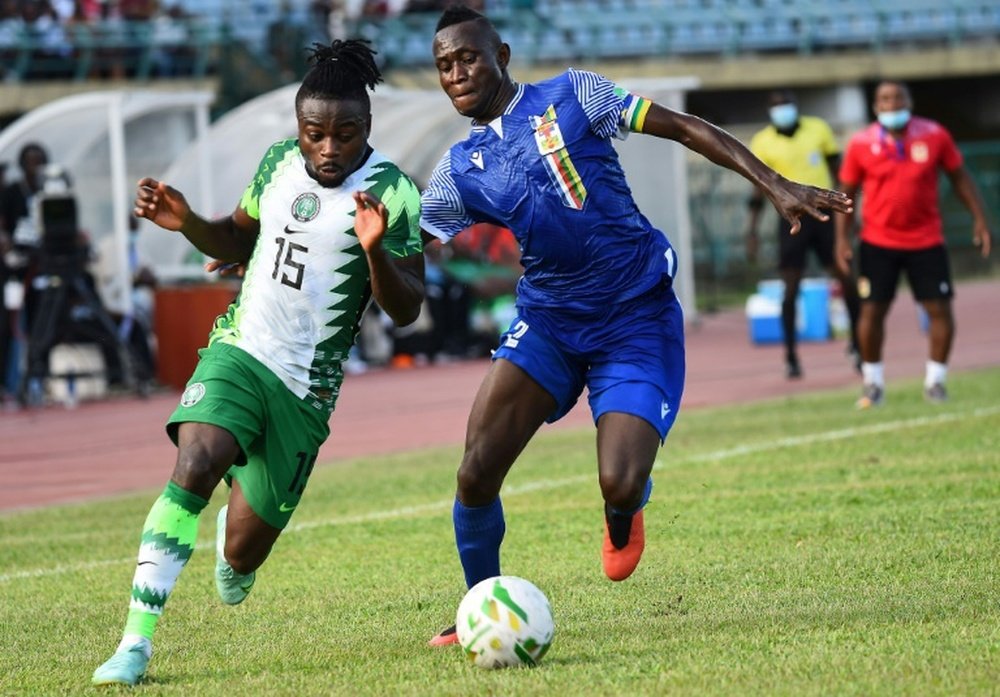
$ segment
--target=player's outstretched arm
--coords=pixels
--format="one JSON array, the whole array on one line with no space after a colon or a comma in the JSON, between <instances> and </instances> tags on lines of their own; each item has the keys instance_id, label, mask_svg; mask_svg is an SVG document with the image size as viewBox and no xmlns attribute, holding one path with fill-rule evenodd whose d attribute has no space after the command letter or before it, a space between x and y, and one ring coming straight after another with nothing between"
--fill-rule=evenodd
<instances>
[{"instance_id":1,"label":"player's outstretched arm","mask_svg":"<svg viewBox=\"0 0 1000 697\"><path fill-rule=\"evenodd\" d=\"M160 181L147 177L138 182L134 212L136 216L148 219L167 230L179 231L200 251L209 256L225 261L245 262L249 259L259 231L259 222L250 217L243 209L238 207L232 215L213 221L206 220L194 212L181 192Z\"/></svg>"},{"instance_id":2,"label":"player's outstretched arm","mask_svg":"<svg viewBox=\"0 0 1000 697\"><path fill-rule=\"evenodd\" d=\"M766 166L747 147L726 131L698 117L653 104L646 117L642 132L676 141L719 165L737 172L757 186L791 225L793 234L799 232L801 215L809 215L820 220L829 220L829 215L824 211L851 212L853 201L840 192L792 182Z\"/></svg>"},{"instance_id":3,"label":"player's outstretched arm","mask_svg":"<svg viewBox=\"0 0 1000 697\"><path fill-rule=\"evenodd\" d=\"M397 326L405 326L415 321L419 315L424 296L424 262L422 253L400 258L391 257L382 247L382 241L388 227L388 212L385 206L378 198L367 192L354 192L356 206L355 231L367 258L370 270L372 294L375 301L392 319Z\"/></svg>"}]
</instances>

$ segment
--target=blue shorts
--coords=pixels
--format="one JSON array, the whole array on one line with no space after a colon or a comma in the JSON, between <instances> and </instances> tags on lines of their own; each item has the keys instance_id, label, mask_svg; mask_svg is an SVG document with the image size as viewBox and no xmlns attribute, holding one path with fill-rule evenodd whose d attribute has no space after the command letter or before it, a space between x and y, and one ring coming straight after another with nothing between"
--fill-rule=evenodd
<instances>
[{"instance_id":1,"label":"blue shorts","mask_svg":"<svg viewBox=\"0 0 1000 697\"><path fill-rule=\"evenodd\" d=\"M544 308L518 306L518 315L501 338L493 359L502 358L517 365L554 397L558 406L546 421L553 422L565 415L575 404L584 387L588 388L590 406L595 424L604 413L619 412L635 415L649 422L664 440L679 411L685 376L684 328L682 308L671 287L658 287L640 297L587 316L554 313Z\"/></svg>"}]
</instances>

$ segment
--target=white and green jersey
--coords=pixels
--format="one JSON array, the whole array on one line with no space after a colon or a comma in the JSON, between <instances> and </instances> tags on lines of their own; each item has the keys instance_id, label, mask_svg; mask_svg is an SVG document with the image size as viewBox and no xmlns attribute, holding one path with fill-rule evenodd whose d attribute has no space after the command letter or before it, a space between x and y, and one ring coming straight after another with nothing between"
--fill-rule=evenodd
<instances>
[{"instance_id":1,"label":"white and green jersey","mask_svg":"<svg viewBox=\"0 0 1000 697\"><path fill-rule=\"evenodd\" d=\"M332 411L343 376L341 365L357 335L360 319L371 298L370 273L366 258L353 227L356 207L352 194L360 189L376 196L387 206L389 221L382 247L391 255L400 258L421 253L419 193L412 180L381 154L373 151L364 164L337 188L322 187L307 174L297 139L275 142L259 165L257 173L243 195L239 205L260 224L260 233L246 271L240 294L227 313L218 317L208 343L222 342L239 347L268 367L293 393L320 409Z\"/></svg>"}]
</instances>

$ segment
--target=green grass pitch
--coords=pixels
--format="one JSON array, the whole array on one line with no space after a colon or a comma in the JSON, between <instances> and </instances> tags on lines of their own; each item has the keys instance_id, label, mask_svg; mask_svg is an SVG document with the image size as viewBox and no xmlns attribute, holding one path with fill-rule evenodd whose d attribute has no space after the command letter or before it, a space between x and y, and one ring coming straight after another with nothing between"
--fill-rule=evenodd
<instances>
[{"instance_id":1,"label":"green grass pitch","mask_svg":"<svg viewBox=\"0 0 1000 697\"><path fill-rule=\"evenodd\" d=\"M1000 659L1000 368L951 375L951 401L941 406L923 403L918 382L890 383L886 406L866 413L853 410L854 389L682 413L656 467L654 493L646 514L647 548L634 577L618 585L603 578L600 562L602 519L593 430L541 432L512 471L503 493L508 527L502 558L505 573L526 577L546 592L553 606L557 633L551 650L537 669L485 671L469 665L458 648L432 649L425 642L451 621L464 589L452 537L450 513L459 448L441 449L318 466L291 526L259 573L252 596L241 606L225 607L216 599L212 577L214 512L224 501L222 486L204 514L198 549L166 605L147 679L135 694L230 695L955 695L998 694ZM98 502L0 515L0 694L86 694L90 675L116 645L123 625L141 524L157 490ZM135 465L162 467L166 482L172 462Z\"/></svg>"}]
</instances>

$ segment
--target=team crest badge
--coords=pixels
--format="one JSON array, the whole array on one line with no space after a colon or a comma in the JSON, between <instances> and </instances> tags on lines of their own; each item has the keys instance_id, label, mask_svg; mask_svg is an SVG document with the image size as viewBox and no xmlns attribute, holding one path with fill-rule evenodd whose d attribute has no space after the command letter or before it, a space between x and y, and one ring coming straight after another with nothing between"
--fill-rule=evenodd
<instances>
[{"instance_id":1,"label":"team crest badge","mask_svg":"<svg viewBox=\"0 0 1000 697\"><path fill-rule=\"evenodd\" d=\"M911 157L914 162L923 163L927 162L929 159L929 149L926 143L922 142L914 142L911 147Z\"/></svg>"},{"instance_id":2,"label":"team crest badge","mask_svg":"<svg viewBox=\"0 0 1000 697\"><path fill-rule=\"evenodd\" d=\"M540 154L547 155L565 147L565 143L557 121L554 106L550 105L542 116L529 116L531 126L534 131L537 147Z\"/></svg>"},{"instance_id":3,"label":"team crest badge","mask_svg":"<svg viewBox=\"0 0 1000 697\"><path fill-rule=\"evenodd\" d=\"M297 196L292 205L291 210L293 217L300 222L308 222L316 218L320 209L320 202L318 196L310 191Z\"/></svg>"},{"instance_id":4,"label":"team crest badge","mask_svg":"<svg viewBox=\"0 0 1000 697\"><path fill-rule=\"evenodd\" d=\"M206 389L203 383L198 382L187 387L182 395L180 403L182 407L191 407L198 403L204 396L206 392Z\"/></svg>"}]
</instances>

